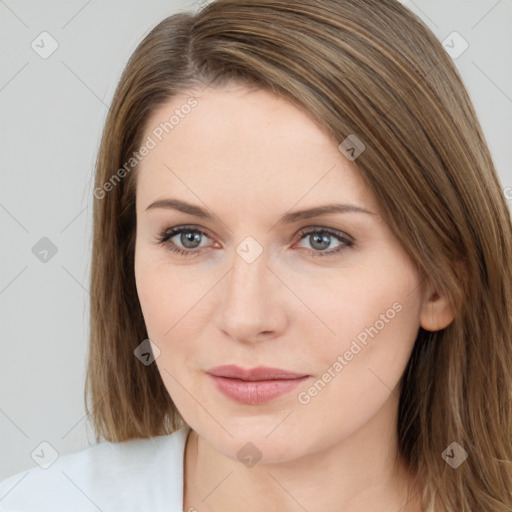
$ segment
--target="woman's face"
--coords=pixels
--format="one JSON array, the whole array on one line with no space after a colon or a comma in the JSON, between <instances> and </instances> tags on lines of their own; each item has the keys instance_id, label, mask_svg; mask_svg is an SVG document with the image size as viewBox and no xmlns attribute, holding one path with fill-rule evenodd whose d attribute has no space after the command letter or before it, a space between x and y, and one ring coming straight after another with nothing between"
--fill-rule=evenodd
<instances>
[{"instance_id":1,"label":"woman's face","mask_svg":"<svg viewBox=\"0 0 512 512\"><path fill-rule=\"evenodd\" d=\"M234 459L250 455L266 462L291 460L338 444L375 419L385 404L397 406L399 380L409 358L421 320L423 301L419 278L414 265L381 217L377 203L359 176L355 163L312 119L288 101L267 92L233 85L189 95L180 95L152 114L144 140L150 149L140 164L136 194L137 220L135 267L137 289L149 337L158 348L156 363L169 394L185 421L215 449ZM335 204L344 206L334 212L300 213ZM252 374L241 371L263 367L275 369ZM188 204L185 212L171 206L172 201ZM169 201L168 207L155 205L157 201ZM168 241L157 244L166 232ZM182 233L170 231L175 228L184 228Z\"/></svg>"}]
</instances>

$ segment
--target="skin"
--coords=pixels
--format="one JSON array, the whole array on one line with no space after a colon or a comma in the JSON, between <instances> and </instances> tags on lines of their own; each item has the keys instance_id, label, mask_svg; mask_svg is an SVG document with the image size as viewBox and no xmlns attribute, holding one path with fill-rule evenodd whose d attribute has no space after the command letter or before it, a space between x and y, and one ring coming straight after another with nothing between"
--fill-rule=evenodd
<instances>
[{"instance_id":1,"label":"skin","mask_svg":"<svg viewBox=\"0 0 512 512\"><path fill-rule=\"evenodd\" d=\"M199 102L140 163L136 194L137 224L135 267L137 289L149 337L161 352L155 361L168 391L180 413L192 429L185 450L184 510L211 511L259 510L313 511L340 510L347 512L420 510L415 500L407 502L407 491L418 492L404 467L394 473L392 463L397 448L395 434L400 379L411 352L419 326L432 331L446 327L454 317L443 296L420 279L415 266L380 215L379 205L359 176L356 165L338 150L339 141L333 140L306 112L269 92L232 84L218 88L186 91L152 113L146 135L194 96ZM220 394L204 371L228 363L243 367L270 366L310 375L307 381L287 394L260 405L241 405ZM307 392L365 328L373 325L395 304L402 307L368 342L306 405L298 400L299 393ZM299 235L301 228L332 228L355 242L331 257L323 256L312 235ZM327 214L286 225L276 223L284 213L332 203L356 204L370 213L351 212ZM199 255L185 256L171 252L169 245L192 249L178 233L165 245L156 243L164 230L185 224L201 230ZM211 220L164 208L146 209L153 201L173 197L210 210L216 216ZM251 264L238 255L237 246L250 235L264 250ZM256 447L262 458L250 468L236 454L248 441ZM336 250L343 242L327 235L326 252Z\"/></svg>"}]
</instances>

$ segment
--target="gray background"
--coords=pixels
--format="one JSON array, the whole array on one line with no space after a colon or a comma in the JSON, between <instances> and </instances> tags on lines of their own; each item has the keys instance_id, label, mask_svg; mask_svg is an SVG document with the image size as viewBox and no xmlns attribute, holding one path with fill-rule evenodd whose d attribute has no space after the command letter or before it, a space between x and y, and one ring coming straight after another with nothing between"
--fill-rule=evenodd
<instances>
[{"instance_id":1,"label":"gray background","mask_svg":"<svg viewBox=\"0 0 512 512\"><path fill-rule=\"evenodd\" d=\"M116 85L126 61L141 39L162 19L178 10L198 8L199 3L168 1L7 1L0 0L0 123L1 157L0 218L2 233L0 277L1 350L0 369L0 479L36 465L31 455L45 440L61 455L77 451L94 442L92 428L86 423L83 397L88 335L88 286L90 263L93 170L103 123ZM422 18L442 42L455 30L470 44L466 51L454 59L474 103L510 204L512 200L512 0L436 1L415 0L403 2ZM58 49L44 60L30 45L45 30L58 42ZM42 262L32 249L44 236L50 240L58 251Z\"/></svg>"}]
</instances>

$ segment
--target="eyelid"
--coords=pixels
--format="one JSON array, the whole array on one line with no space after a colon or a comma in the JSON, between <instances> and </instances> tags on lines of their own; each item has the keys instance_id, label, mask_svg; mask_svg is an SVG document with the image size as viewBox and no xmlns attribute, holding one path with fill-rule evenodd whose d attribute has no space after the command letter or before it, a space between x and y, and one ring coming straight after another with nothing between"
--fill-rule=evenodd
<instances>
[{"instance_id":1,"label":"eyelid","mask_svg":"<svg viewBox=\"0 0 512 512\"><path fill-rule=\"evenodd\" d=\"M337 229L319 225L312 225L308 226L302 228L297 232L295 236L314 233L315 232L323 232L330 233L332 236L342 238L355 244L355 239L344 231Z\"/></svg>"}]
</instances>

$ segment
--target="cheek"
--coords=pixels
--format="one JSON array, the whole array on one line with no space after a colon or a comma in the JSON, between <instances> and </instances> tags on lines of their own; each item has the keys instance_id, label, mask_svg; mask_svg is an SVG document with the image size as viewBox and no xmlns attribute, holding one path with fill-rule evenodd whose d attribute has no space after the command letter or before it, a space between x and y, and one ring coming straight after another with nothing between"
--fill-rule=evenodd
<instances>
[{"instance_id":1,"label":"cheek","mask_svg":"<svg viewBox=\"0 0 512 512\"><path fill-rule=\"evenodd\" d=\"M369 347L371 339L386 338L392 343L408 345L411 337L415 335L419 326L420 305L417 274L409 261L404 258L400 259L400 254L390 254L386 261L383 250L379 259L375 261L366 260L356 267L345 269L333 270L326 279L294 279L294 292L309 307L299 319L293 319L293 323L299 323L302 331L310 334L302 341L318 340L319 336L324 340L322 344L314 343L316 348L331 358L333 352L339 353L350 349L351 343L355 338Z\"/></svg>"},{"instance_id":2,"label":"cheek","mask_svg":"<svg viewBox=\"0 0 512 512\"><path fill-rule=\"evenodd\" d=\"M136 251L135 262L135 278L137 293L139 301L145 322L149 337L152 339L154 328L158 323L159 310L161 307L161 291L158 285L158 274L140 251Z\"/></svg>"},{"instance_id":3,"label":"cheek","mask_svg":"<svg viewBox=\"0 0 512 512\"><path fill-rule=\"evenodd\" d=\"M162 258L162 252L151 249L140 248L136 246L135 259L135 277L137 292L149 336L161 341L167 336L171 335L173 327L180 319L184 317L194 300L194 296L199 292L197 284L192 283L184 276L179 267L172 267L165 263L165 258Z\"/></svg>"},{"instance_id":4,"label":"cheek","mask_svg":"<svg viewBox=\"0 0 512 512\"><path fill-rule=\"evenodd\" d=\"M215 283L215 276L206 275L201 279L196 273L196 279L191 279L192 267L167 264L162 256L141 250L135 257L135 277L138 295L148 335L151 340L159 348L160 353L155 362L169 393L180 410L187 408L190 397L178 383L183 383L190 391L199 396L198 391L194 388L195 382L190 373L190 368L196 368L198 355L204 352L204 348L198 345L205 325L208 325L207 300L205 296Z\"/></svg>"},{"instance_id":5,"label":"cheek","mask_svg":"<svg viewBox=\"0 0 512 512\"><path fill-rule=\"evenodd\" d=\"M416 292L410 293L417 285L414 274L403 270L391 272L383 267L382 272L369 272L356 273L349 279L342 279L346 287L340 297L333 282L328 295L331 299L316 303L323 311L325 320L337 335L324 335L322 344L316 343L311 355L311 361L315 361L316 374L314 379L297 393L296 402L299 408L295 417L297 429L310 421L322 426L326 438L333 439L346 437L360 428L374 416L390 398L398 400L399 390L395 391L408 361L419 326L419 299ZM321 440L317 448L322 447L325 441ZM333 306L334 296L337 302Z\"/></svg>"},{"instance_id":6,"label":"cheek","mask_svg":"<svg viewBox=\"0 0 512 512\"><path fill-rule=\"evenodd\" d=\"M167 266L158 261L150 254L140 251L135 257L135 276L137 291L148 335L152 342L158 346L160 352L155 362L169 394L180 411L187 406L187 395L178 383L184 380L180 370L186 367L185 363L193 349L193 343L190 343L190 333L184 331L184 327L189 326L187 312L195 301L189 296L191 286L181 286L176 272L171 272Z\"/></svg>"},{"instance_id":7,"label":"cheek","mask_svg":"<svg viewBox=\"0 0 512 512\"><path fill-rule=\"evenodd\" d=\"M329 404L336 403L342 404L345 411L370 412L379 407L398 383L409 358L418 331L421 302L416 272L407 260L400 260L395 256L389 265L382 263L372 263L319 288L319 292L313 297L317 312L335 334L323 336L324 343L316 344L314 355L318 363L317 385L304 390L301 403L311 405L320 416L330 409Z\"/></svg>"},{"instance_id":8,"label":"cheek","mask_svg":"<svg viewBox=\"0 0 512 512\"><path fill-rule=\"evenodd\" d=\"M327 424L338 425L343 424L348 430L355 429L379 409L397 385L409 358L419 327L420 302L416 272L406 261L393 258L390 265L372 263L323 284L310 298L316 306L316 312L335 334L330 333L324 328L323 342L312 345L310 355L316 371L315 379L297 397L306 416L322 418Z\"/></svg>"}]
</instances>

